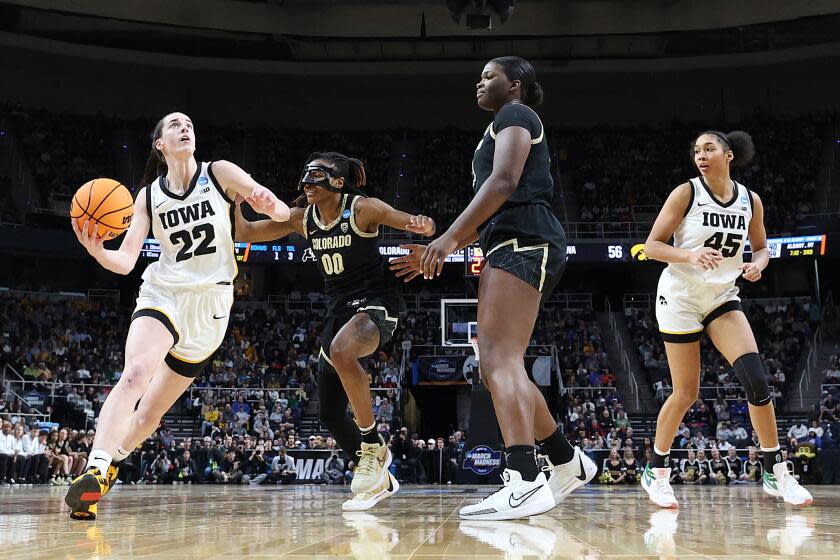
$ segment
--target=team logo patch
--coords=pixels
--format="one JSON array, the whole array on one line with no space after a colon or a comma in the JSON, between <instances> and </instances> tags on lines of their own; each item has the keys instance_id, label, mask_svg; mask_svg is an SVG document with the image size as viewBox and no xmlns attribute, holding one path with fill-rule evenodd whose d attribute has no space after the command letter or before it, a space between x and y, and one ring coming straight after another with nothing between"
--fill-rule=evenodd
<instances>
[{"instance_id":1,"label":"team logo patch","mask_svg":"<svg viewBox=\"0 0 840 560\"><path fill-rule=\"evenodd\" d=\"M348 229L348 223L346 222L342 222L340 227L342 232L343 233L347 233Z\"/></svg>"},{"instance_id":2,"label":"team logo patch","mask_svg":"<svg viewBox=\"0 0 840 560\"><path fill-rule=\"evenodd\" d=\"M201 190L200 193L201 194L209 193L210 191L210 187L208 186Z\"/></svg>"},{"instance_id":3,"label":"team logo patch","mask_svg":"<svg viewBox=\"0 0 840 560\"><path fill-rule=\"evenodd\" d=\"M345 209L342 214L342 217L346 219L347 218L349 218L351 214L351 212L349 209Z\"/></svg>"},{"instance_id":4,"label":"team logo patch","mask_svg":"<svg viewBox=\"0 0 840 560\"><path fill-rule=\"evenodd\" d=\"M660 295L658 300L660 305L664 305L667 306L667 302L666 298L662 295Z\"/></svg>"},{"instance_id":5,"label":"team logo patch","mask_svg":"<svg viewBox=\"0 0 840 560\"><path fill-rule=\"evenodd\" d=\"M463 462L463 468L471 470L479 475L485 475L490 473L501 466L501 451L495 451L487 446L481 445L475 447L471 450L466 452Z\"/></svg>"},{"instance_id":6,"label":"team logo patch","mask_svg":"<svg viewBox=\"0 0 840 560\"><path fill-rule=\"evenodd\" d=\"M207 184L208 182L208 178L205 176L200 176L198 180L198 185L203 186Z\"/></svg>"}]
</instances>

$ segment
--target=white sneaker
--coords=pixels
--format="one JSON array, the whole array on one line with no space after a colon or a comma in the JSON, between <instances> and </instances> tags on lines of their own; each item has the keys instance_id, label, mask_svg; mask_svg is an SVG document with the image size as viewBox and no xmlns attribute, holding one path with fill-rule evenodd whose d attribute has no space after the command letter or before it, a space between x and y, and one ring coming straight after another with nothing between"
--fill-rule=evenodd
<instances>
[{"instance_id":1,"label":"white sneaker","mask_svg":"<svg viewBox=\"0 0 840 560\"><path fill-rule=\"evenodd\" d=\"M670 483L671 468L651 468L649 465L644 468L641 479L641 486L647 493L651 501L659 507L668 508L678 508L679 506Z\"/></svg>"},{"instance_id":2,"label":"white sneaker","mask_svg":"<svg viewBox=\"0 0 840 560\"><path fill-rule=\"evenodd\" d=\"M546 559L552 556L555 552L557 536L552 530L520 522L501 522L469 520L460 522L459 528L462 533L476 540L503 552L508 559L519 558L533 558Z\"/></svg>"},{"instance_id":3,"label":"white sneaker","mask_svg":"<svg viewBox=\"0 0 840 560\"><path fill-rule=\"evenodd\" d=\"M362 511L370 509L380 501L397 493L400 487L400 485L396 478L386 469L384 473L387 473L386 480L377 488L373 491L356 494L352 499L344 501L341 508L345 511Z\"/></svg>"},{"instance_id":4,"label":"white sneaker","mask_svg":"<svg viewBox=\"0 0 840 560\"><path fill-rule=\"evenodd\" d=\"M546 457L549 473L548 482L556 504L562 502L568 494L591 481L597 473L597 465L576 446L573 458L570 462L560 465L553 465L550 460Z\"/></svg>"},{"instance_id":5,"label":"white sneaker","mask_svg":"<svg viewBox=\"0 0 840 560\"><path fill-rule=\"evenodd\" d=\"M674 539L678 526L677 519L680 511L673 509L665 509L663 510L658 510L651 514L649 521L651 526L644 535L644 540L649 553L664 556L673 557L676 553L676 545Z\"/></svg>"},{"instance_id":6,"label":"white sneaker","mask_svg":"<svg viewBox=\"0 0 840 560\"><path fill-rule=\"evenodd\" d=\"M810 493L803 487L799 483L794 476L787 472L786 468L780 479L774 474L765 472L763 476L763 488L766 493L777 498L782 498L786 502L793 505L810 505L813 499Z\"/></svg>"},{"instance_id":7,"label":"white sneaker","mask_svg":"<svg viewBox=\"0 0 840 560\"><path fill-rule=\"evenodd\" d=\"M534 482L524 481L518 471L505 469L502 475L504 486L494 493L475 504L461 508L459 513L462 518L468 519L491 520L506 520L522 518L543 513L555 507L556 503L544 473L540 472Z\"/></svg>"},{"instance_id":8,"label":"white sneaker","mask_svg":"<svg viewBox=\"0 0 840 560\"><path fill-rule=\"evenodd\" d=\"M356 453L360 458L351 483L351 490L355 495L366 493L381 486L387 479L386 474L391 464L392 456L383 438L379 436L380 443L376 444L361 443L361 450Z\"/></svg>"}]
</instances>

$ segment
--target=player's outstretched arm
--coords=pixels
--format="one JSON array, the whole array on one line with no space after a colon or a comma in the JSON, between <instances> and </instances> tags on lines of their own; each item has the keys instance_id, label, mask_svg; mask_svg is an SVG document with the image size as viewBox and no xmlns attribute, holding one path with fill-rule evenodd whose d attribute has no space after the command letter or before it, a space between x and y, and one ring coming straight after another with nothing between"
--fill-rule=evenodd
<instances>
[{"instance_id":1,"label":"player's outstretched arm","mask_svg":"<svg viewBox=\"0 0 840 560\"><path fill-rule=\"evenodd\" d=\"M290 209L284 202L280 200L267 188L259 184L248 174L237 165L225 160L219 160L212 163L212 172L215 178L219 181L220 185L231 198L235 198L235 195L240 195L248 201L256 211L268 215L273 221L282 222L289 220L290 214Z\"/></svg>"},{"instance_id":2,"label":"player's outstretched arm","mask_svg":"<svg viewBox=\"0 0 840 560\"><path fill-rule=\"evenodd\" d=\"M125 275L132 271L140 254L145 238L150 226L149 216L146 203L145 187L138 192L134 205L134 211L131 223L118 250L109 250L104 248L104 237L98 238L99 225L95 225L91 232L88 221L81 222L77 219L71 219L72 226L79 242L83 245L90 255L94 257L101 266L117 274Z\"/></svg>"},{"instance_id":3,"label":"player's outstretched arm","mask_svg":"<svg viewBox=\"0 0 840 560\"><path fill-rule=\"evenodd\" d=\"M243 242L255 242L272 241L286 236L292 233L298 233L305 236L303 218L305 210L298 207L290 209L290 218L282 223L271 220L263 220L252 222L245 219L241 211L241 205L237 203L235 213L235 240Z\"/></svg>"},{"instance_id":4,"label":"player's outstretched arm","mask_svg":"<svg viewBox=\"0 0 840 560\"><path fill-rule=\"evenodd\" d=\"M693 251L672 246L668 242L681 222L691 201L691 191L692 187L690 183L684 183L673 190L665 202L657 217L645 244L644 251L647 258L670 263L689 263L706 270L713 270L717 268L723 257L719 251L710 247L704 247Z\"/></svg>"},{"instance_id":5,"label":"player's outstretched arm","mask_svg":"<svg viewBox=\"0 0 840 560\"><path fill-rule=\"evenodd\" d=\"M413 215L396 209L379 199L370 197L358 199L355 206L355 214L354 219L358 227L367 232L373 233L379 225L386 225L397 229L414 233L429 237L433 236L436 231L436 224L432 218L422 215Z\"/></svg>"}]
</instances>

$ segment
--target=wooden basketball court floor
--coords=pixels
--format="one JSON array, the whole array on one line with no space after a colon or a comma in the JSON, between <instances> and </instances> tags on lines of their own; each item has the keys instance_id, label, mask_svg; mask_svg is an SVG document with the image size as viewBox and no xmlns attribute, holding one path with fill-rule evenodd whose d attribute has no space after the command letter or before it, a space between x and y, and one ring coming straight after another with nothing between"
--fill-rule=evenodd
<instances>
[{"instance_id":1,"label":"wooden basketball court floor","mask_svg":"<svg viewBox=\"0 0 840 560\"><path fill-rule=\"evenodd\" d=\"M461 521L457 514L458 507L490 492L490 487L463 487L403 486L399 494L367 512L341 514L340 503L349 496L345 487L317 486L131 486L119 485L99 505L99 519L94 522L70 522L63 498L65 487L11 487L0 489L0 554L7 559L102 559L169 558L177 560L259 558L453 559L644 558L840 558L840 486L813 486L815 503L809 508L792 508L765 496L758 486L706 487L676 487L682 508L678 511L656 509L637 487L608 488L593 486L579 490L549 513L527 520L500 522Z\"/></svg>"}]
</instances>

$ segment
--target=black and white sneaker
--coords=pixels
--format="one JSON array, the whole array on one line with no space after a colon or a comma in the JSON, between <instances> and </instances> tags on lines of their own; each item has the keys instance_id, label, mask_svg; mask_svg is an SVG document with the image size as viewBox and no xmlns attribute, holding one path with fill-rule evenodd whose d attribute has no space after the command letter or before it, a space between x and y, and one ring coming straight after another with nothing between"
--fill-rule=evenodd
<instances>
[{"instance_id":1,"label":"black and white sneaker","mask_svg":"<svg viewBox=\"0 0 840 560\"><path fill-rule=\"evenodd\" d=\"M464 519L491 520L505 520L518 519L543 513L553 508L556 504L544 472L540 472L533 482L523 480L519 472L511 469L505 469L502 475L504 486L494 493L475 504L463 507L459 512L460 517Z\"/></svg>"},{"instance_id":2,"label":"black and white sneaker","mask_svg":"<svg viewBox=\"0 0 840 560\"><path fill-rule=\"evenodd\" d=\"M565 464L553 465L546 456L549 474L548 482L556 503L562 502L568 494L591 481L597 473L597 465L577 447L574 447L575 452L571 461Z\"/></svg>"}]
</instances>

